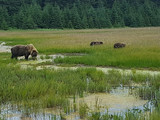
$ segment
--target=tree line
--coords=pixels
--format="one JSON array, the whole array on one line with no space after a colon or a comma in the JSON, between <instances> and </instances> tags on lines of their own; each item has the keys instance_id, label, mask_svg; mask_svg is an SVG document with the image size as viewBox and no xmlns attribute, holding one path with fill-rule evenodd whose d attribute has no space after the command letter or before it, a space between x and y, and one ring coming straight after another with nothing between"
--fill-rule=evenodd
<instances>
[{"instance_id":1,"label":"tree line","mask_svg":"<svg viewBox=\"0 0 160 120\"><path fill-rule=\"evenodd\" d=\"M13 0L0 0L0 29L6 30L9 29L31 29L42 28L61 29L66 28L75 29L98 28L124 27L126 26L131 27L137 27L156 26L160 26L160 0Z\"/></svg>"}]
</instances>

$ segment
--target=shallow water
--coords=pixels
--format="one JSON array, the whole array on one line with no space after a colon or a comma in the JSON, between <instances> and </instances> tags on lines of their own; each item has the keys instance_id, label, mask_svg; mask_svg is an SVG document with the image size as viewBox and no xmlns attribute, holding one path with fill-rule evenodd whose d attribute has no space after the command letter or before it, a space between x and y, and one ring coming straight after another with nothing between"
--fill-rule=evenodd
<instances>
[{"instance_id":1,"label":"shallow water","mask_svg":"<svg viewBox=\"0 0 160 120\"><path fill-rule=\"evenodd\" d=\"M48 55L48 57L50 58L46 59L46 55L39 55L37 56L37 60L20 61L22 60L20 59L24 59L24 57L20 57L19 60L20 60L18 64L19 65L23 68L33 67L31 66L37 64L41 63L50 62L53 64L51 65L46 65L48 64L40 65L36 65L36 69L38 70L45 69L56 69L54 70L62 69L66 69L75 70L79 68L96 68L96 69L101 71L105 73L107 73L113 70L119 72L123 74L137 74L135 73L141 74L145 74L146 76L146 74L154 76L155 75L160 75L160 71L143 70L133 69L135 70L129 69L124 69L109 67L99 67L89 66L79 65L72 67L68 67L56 66L58 65L54 64L54 60L58 57L65 58L63 57L70 56L71 54L71 53L69 54L60 54ZM86 54L73 53L72 57L74 55L78 56L82 56ZM42 58L43 56L43 60Z\"/></svg>"},{"instance_id":2,"label":"shallow water","mask_svg":"<svg viewBox=\"0 0 160 120\"><path fill-rule=\"evenodd\" d=\"M4 42L3 41L0 45L0 52L12 52L10 51L11 47L12 46L6 46L6 43Z\"/></svg>"},{"instance_id":3,"label":"shallow water","mask_svg":"<svg viewBox=\"0 0 160 120\"><path fill-rule=\"evenodd\" d=\"M19 63L18 64L23 66L24 65L33 65L41 63L50 62L54 62L54 59L58 58L56 57L60 57L64 58L64 55L60 54L57 54L53 55L47 55L49 56L43 55L38 55L36 59L37 60L34 60L30 57L32 56L30 56L28 61L24 60L25 59L24 56L20 57L18 57ZM46 58L47 57L49 58Z\"/></svg>"},{"instance_id":4,"label":"shallow water","mask_svg":"<svg viewBox=\"0 0 160 120\"><path fill-rule=\"evenodd\" d=\"M103 93L89 94L82 98L77 98L76 100L76 104L79 104L86 103L90 110L95 111L98 109L100 109L101 113L106 113L108 111L109 114L117 114L126 112L128 109L130 110L135 108L143 110L143 105L148 104L148 100L142 100L138 97L137 97L133 95L129 93L131 93L131 89L128 87L117 87L114 89L112 89L110 93Z\"/></svg>"},{"instance_id":5,"label":"shallow water","mask_svg":"<svg viewBox=\"0 0 160 120\"><path fill-rule=\"evenodd\" d=\"M88 107L88 116L91 112L95 111L96 113L97 111L101 113L101 115L108 113L109 114L115 114L124 115L128 110L132 110L137 109L143 111L145 111L145 106L149 106L151 108L153 107L148 100L142 100L139 98L131 94L131 89L128 87L115 87L117 88L113 88L110 93L106 93L88 94L84 94L86 95L82 98L76 97L75 101L77 109L79 109L79 106L82 104L86 104ZM8 107L4 106L5 107L1 108L1 116L3 116L7 119L5 120L30 120L34 119L33 120L41 119L50 120L53 118L55 118L57 120L61 120L60 113L60 111L62 115L63 113L63 117L68 120L76 120L80 119L78 112L74 112L74 110L70 110L66 115L61 109L57 108L49 108L41 110L37 113L31 113L28 115L24 114L21 109L19 111L17 107L14 107L14 109L11 108L11 105L6 106ZM69 98L70 100L71 106L72 108L73 103L73 99Z\"/></svg>"}]
</instances>

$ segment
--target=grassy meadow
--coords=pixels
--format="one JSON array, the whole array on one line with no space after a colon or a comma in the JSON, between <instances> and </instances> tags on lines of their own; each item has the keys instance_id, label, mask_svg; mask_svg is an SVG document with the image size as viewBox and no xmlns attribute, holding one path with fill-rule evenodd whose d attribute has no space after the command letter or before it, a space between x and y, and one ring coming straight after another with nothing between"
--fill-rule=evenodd
<instances>
[{"instance_id":1,"label":"grassy meadow","mask_svg":"<svg viewBox=\"0 0 160 120\"><path fill-rule=\"evenodd\" d=\"M160 75L155 76L147 75L149 74L143 75L139 74L133 71L133 75L122 74L117 71L111 70L108 74L104 74L102 71L98 71L94 68L80 68L76 70L60 70L48 69L38 70L29 68L27 69L21 69L20 66L16 66L14 65L20 61L10 59L11 53L0 53L0 106L12 104L13 109L16 108L27 114L35 113L42 109L49 108L59 108L67 114L71 111L78 112L82 119L95 120L103 119L104 120L108 119L113 120L133 120L137 119L141 120L148 119L155 120L159 118L160 106ZM150 69L155 70L159 70L160 66L160 33L160 27L155 27L151 28L133 28L111 29L73 30L22 30L4 31L0 31L0 42L5 42L9 45L26 44L32 43L38 49L39 53L48 55L58 53L84 53L87 55L61 58L57 58L54 62L64 64L79 64L95 66L105 66L124 68ZM126 112L125 115L113 115L107 114L101 115L100 111L92 111L88 117L87 111L88 109L86 105L82 105L78 108L75 104L71 107L69 99L73 99L75 103L75 96L83 97L85 93L109 93L112 88L122 85L125 86L132 86L133 82L134 84L143 85L136 92L137 97L139 97L144 100L151 100L155 106L153 112L147 116L142 115L143 111L134 112L130 111ZM120 42L126 43L126 47L121 49L113 49L113 43ZM98 46L89 46L91 41L101 41L105 44ZM1 117L1 108L0 111L0 120L5 118ZM64 116L60 114L62 120Z\"/></svg>"},{"instance_id":2,"label":"grassy meadow","mask_svg":"<svg viewBox=\"0 0 160 120\"><path fill-rule=\"evenodd\" d=\"M80 64L96 66L108 66L112 67L131 68L157 69L159 69L160 65L160 55L159 51L160 39L160 27L152 27L150 28L132 28L110 29L106 29L72 30L38 30L18 31L12 30L14 31L0 31L0 41L8 42L6 43L9 45L26 44L31 43L35 45L38 50L40 54L68 53L86 53L87 55L80 57L67 57L64 59L58 58L55 63L76 64ZM114 49L113 46L117 42L121 42L126 44L126 48L120 49ZM105 43L100 46L92 46L88 45L93 41L101 41Z\"/></svg>"}]
</instances>

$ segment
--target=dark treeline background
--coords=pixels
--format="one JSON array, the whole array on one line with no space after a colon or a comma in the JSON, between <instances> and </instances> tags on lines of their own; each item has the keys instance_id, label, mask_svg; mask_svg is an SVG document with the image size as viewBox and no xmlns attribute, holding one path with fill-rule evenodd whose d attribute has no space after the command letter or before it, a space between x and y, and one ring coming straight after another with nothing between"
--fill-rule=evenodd
<instances>
[{"instance_id":1,"label":"dark treeline background","mask_svg":"<svg viewBox=\"0 0 160 120\"><path fill-rule=\"evenodd\" d=\"M80 29L91 28L101 28L122 27L126 26L133 27L158 26L160 26L160 0L0 0L0 29L6 30L11 28L16 29L25 29L48 28L59 28L57 29L68 28Z\"/></svg>"}]
</instances>

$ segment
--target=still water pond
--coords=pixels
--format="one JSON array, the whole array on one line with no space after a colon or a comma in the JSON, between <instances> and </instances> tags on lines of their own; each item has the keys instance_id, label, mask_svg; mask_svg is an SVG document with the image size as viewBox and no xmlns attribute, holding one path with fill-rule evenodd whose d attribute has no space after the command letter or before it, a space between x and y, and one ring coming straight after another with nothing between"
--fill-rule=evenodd
<instances>
[{"instance_id":1,"label":"still water pond","mask_svg":"<svg viewBox=\"0 0 160 120\"><path fill-rule=\"evenodd\" d=\"M90 112L100 112L101 115L106 114L106 113L112 115L116 114L119 115L124 115L128 110L133 111L137 110L140 111L145 112L147 107L148 110L149 108L151 112L153 108L154 110L154 107L151 102L151 101L146 100L142 100L134 94L134 91L138 88L134 87L124 87L120 86L122 87L117 87L112 89L109 93L102 93L92 94L86 93L83 98L82 96L81 98L77 96L75 99L69 98L70 100L70 104L72 109L74 103L75 104L76 104L78 110L80 106L80 105L84 104L88 106L88 117L90 114ZM80 117L77 110L75 113L74 110L70 109L71 110L66 113L64 113L64 111L59 108L48 108L40 110L36 113L34 113L24 114L24 111L19 109L18 107L13 107L12 105L9 105L5 106L1 106L1 117L6 119L7 120L38 120L36 119L43 120L41 119L50 120L52 119L61 120L61 118L60 114L63 114L64 118L68 120L76 120L80 119Z\"/></svg>"}]
</instances>

